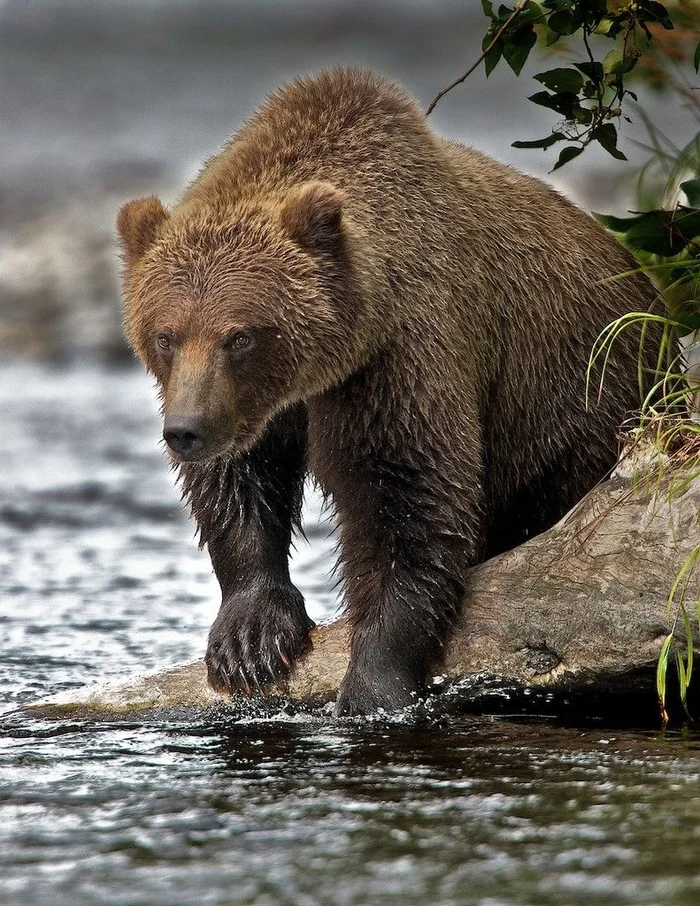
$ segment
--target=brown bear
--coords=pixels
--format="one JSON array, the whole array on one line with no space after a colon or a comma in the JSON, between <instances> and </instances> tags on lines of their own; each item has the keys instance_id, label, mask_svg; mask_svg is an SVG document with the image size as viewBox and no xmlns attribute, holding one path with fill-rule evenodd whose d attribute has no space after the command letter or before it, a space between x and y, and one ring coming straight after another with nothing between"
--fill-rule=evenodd
<instances>
[{"instance_id":1,"label":"brown bear","mask_svg":"<svg viewBox=\"0 0 700 906\"><path fill-rule=\"evenodd\" d=\"M397 86L367 72L336 70L294 82L273 95L208 163L170 212L154 197L129 202L118 215L124 257L125 327L130 343L162 387L165 439L179 467L183 486L221 586L223 602L210 634L206 658L211 686L222 691L262 692L284 680L309 645L311 622L287 569L290 538L299 521L304 481L308 471L332 499L340 529L345 600L351 629L351 660L335 708L339 716L403 707L420 695L461 608L468 567L551 526L605 474L616 459L618 428L628 412L639 406L638 337L623 333L608 362L605 391L587 410L585 388L588 357L599 333L615 317L651 306L656 294L643 276L603 282L633 267L632 259L599 225L546 185L433 133L415 103Z\"/></svg>"}]
</instances>

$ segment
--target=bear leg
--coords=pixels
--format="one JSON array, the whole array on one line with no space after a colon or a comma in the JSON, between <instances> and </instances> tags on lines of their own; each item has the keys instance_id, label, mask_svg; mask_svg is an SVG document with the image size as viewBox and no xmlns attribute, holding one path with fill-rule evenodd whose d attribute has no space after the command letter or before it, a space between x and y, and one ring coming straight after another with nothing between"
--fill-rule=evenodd
<instances>
[{"instance_id":1,"label":"bear leg","mask_svg":"<svg viewBox=\"0 0 700 906\"><path fill-rule=\"evenodd\" d=\"M183 463L180 470L184 491L199 527L201 543L207 545L222 592L222 605L210 632L206 657L210 685L218 692L261 693L287 679L296 660L311 647L309 633L314 624L306 614L303 598L289 578L288 555L293 527L299 527L306 465L307 414L301 403L282 412L271 421L263 436L250 451L239 455L220 457L208 463Z\"/></svg>"},{"instance_id":2,"label":"bear leg","mask_svg":"<svg viewBox=\"0 0 700 906\"><path fill-rule=\"evenodd\" d=\"M463 575L466 567L477 559L476 517L470 521L466 516L479 510L462 488L459 506L449 487L430 485L430 480L418 473L407 478L393 467L381 469L381 481L374 477L363 490L350 496L362 504L338 513L342 536L346 603L352 631L350 663L334 710L337 716L361 715L382 709L394 711L417 701L424 690L430 669L435 666L460 608L464 590Z\"/></svg>"}]
</instances>

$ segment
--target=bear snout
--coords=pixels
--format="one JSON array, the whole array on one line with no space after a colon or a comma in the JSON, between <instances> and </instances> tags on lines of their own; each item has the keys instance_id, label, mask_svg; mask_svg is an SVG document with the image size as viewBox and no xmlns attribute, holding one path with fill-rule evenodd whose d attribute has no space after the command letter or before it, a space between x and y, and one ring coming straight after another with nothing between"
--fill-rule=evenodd
<instances>
[{"instance_id":1,"label":"bear snout","mask_svg":"<svg viewBox=\"0 0 700 906\"><path fill-rule=\"evenodd\" d=\"M204 417L200 415L175 415L166 417L163 429L163 437L170 450L185 460L197 458L205 448L205 432Z\"/></svg>"}]
</instances>

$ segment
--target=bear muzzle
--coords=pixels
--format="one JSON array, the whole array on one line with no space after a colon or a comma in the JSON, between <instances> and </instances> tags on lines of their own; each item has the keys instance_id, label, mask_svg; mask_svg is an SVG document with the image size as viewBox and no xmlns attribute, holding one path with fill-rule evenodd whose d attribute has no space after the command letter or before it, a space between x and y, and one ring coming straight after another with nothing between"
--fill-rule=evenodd
<instances>
[{"instance_id":1,"label":"bear muzzle","mask_svg":"<svg viewBox=\"0 0 700 906\"><path fill-rule=\"evenodd\" d=\"M250 432L246 419L236 419L228 412L213 420L207 413L177 412L165 413L162 435L172 459L182 462L203 462L214 459L225 453L233 454L248 448L257 437L257 432Z\"/></svg>"},{"instance_id":2,"label":"bear muzzle","mask_svg":"<svg viewBox=\"0 0 700 906\"><path fill-rule=\"evenodd\" d=\"M174 415L165 417L163 429L163 437L170 450L183 460L199 459L205 448L205 421L203 415Z\"/></svg>"}]
</instances>

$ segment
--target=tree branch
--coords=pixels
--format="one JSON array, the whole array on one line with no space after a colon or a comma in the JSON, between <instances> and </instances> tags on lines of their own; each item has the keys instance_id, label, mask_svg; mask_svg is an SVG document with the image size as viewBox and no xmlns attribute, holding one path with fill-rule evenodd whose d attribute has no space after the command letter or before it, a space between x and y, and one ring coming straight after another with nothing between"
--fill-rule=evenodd
<instances>
[{"instance_id":1,"label":"tree branch","mask_svg":"<svg viewBox=\"0 0 700 906\"><path fill-rule=\"evenodd\" d=\"M438 93L429 106L425 115L429 116L439 101L448 93L458 85L464 82L486 57L496 45L510 25L520 14L526 6L527 0L521 0L515 7L511 15L496 33L493 39L473 64L462 76Z\"/></svg>"}]
</instances>

